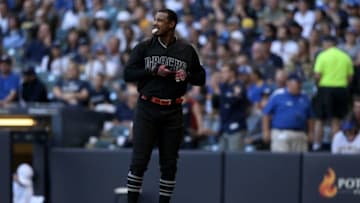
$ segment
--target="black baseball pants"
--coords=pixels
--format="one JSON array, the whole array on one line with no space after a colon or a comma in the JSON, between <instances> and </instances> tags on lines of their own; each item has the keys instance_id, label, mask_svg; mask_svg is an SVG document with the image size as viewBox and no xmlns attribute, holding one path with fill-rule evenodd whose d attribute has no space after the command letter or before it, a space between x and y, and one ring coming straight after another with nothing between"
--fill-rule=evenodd
<instances>
[{"instance_id":1,"label":"black baseball pants","mask_svg":"<svg viewBox=\"0 0 360 203\"><path fill-rule=\"evenodd\" d=\"M163 106L139 99L138 102L135 114L133 129L133 150L131 163L128 178L128 203L136 203L141 189L144 172L146 171L151 155L153 148L157 144L159 151L159 161L161 173L159 195L159 202L164 203L169 202L176 183L175 179L177 168L178 151L182 140L183 134L182 108L181 104L177 104L168 106Z\"/></svg>"}]
</instances>

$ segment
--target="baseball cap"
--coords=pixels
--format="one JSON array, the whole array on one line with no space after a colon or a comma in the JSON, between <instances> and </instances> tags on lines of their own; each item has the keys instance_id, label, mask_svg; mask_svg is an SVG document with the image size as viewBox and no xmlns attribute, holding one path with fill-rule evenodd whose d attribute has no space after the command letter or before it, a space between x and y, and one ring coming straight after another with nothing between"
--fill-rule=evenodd
<instances>
[{"instance_id":1,"label":"baseball cap","mask_svg":"<svg viewBox=\"0 0 360 203\"><path fill-rule=\"evenodd\" d=\"M51 46L51 48L60 48L61 46L61 45L60 41L57 40L53 42Z\"/></svg>"},{"instance_id":2,"label":"baseball cap","mask_svg":"<svg viewBox=\"0 0 360 203\"><path fill-rule=\"evenodd\" d=\"M337 41L337 40L334 36L328 35L325 36L321 39L324 41L332 42L336 43Z\"/></svg>"},{"instance_id":3,"label":"baseball cap","mask_svg":"<svg viewBox=\"0 0 360 203\"><path fill-rule=\"evenodd\" d=\"M253 19L248 17L244 18L243 18L241 22L241 27L246 30L249 29L253 29L255 27L255 23Z\"/></svg>"},{"instance_id":4,"label":"baseball cap","mask_svg":"<svg viewBox=\"0 0 360 203\"><path fill-rule=\"evenodd\" d=\"M2 55L0 59L0 62L10 64L12 63L12 60L10 56L8 55Z\"/></svg>"},{"instance_id":5,"label":"baseball cap","mask_svg":"<svg viewBox=\"0 0 360 203\"><path fill-rule=\"evenodd\" d=\"M28 76L37 74L35 72L35 68L32 66L28 66L30 67L26 67L22 72L22 74Z\"/></svg>"},{"instance_id":6,"label":"baseball cap","mask_svg":"<svg viewBox=\"0 0 360 203\"><path fill-rule=\"evenodd\" d=\"M244 38L244 36L241 31L237 30L236 31L232 31L230 34L230 39L231 39L235 40L239 42L243 42Z\"/></svg>"},{"instance_id":7,"label":"baseball cap","mask_svg":"<svg viewBox=\"0 0 360 203\"><path fill-rule=\"evenodd\" d=\"M270 43L274 40L270 37L264 36L260 36L258 39L258 42L265 43Z\"/></svg>"},{"instance_id":8,"label":"baseball cap","mask_svg":"<svg viewBox=\"0 0 360 203\"><path fill-rule=\"evenodd\" d=\"M343 131L347 131L350 130L355 129L356 126L355 125L353 121L344 121L341 126L341 130Z\"/></svg>"},{"instance_id":9,"label":"baseball cap","mask_svg":"<svg viewBox=\"0 0 360 203\"><path fill-rule=\"evenodd\" d=\"M130 21L131 19L131 14L127 11L119 11L117 15L117 21L121 22Z\"/></svg>"},{"instance_id":10,"label":"baseball cap","mask_svg":"<svg viewBox=\"0 0 360 203\"><path fill-rule=\"evenodd\" d=\"M272 89L269 87L267 87L263 89L261 93L263 94L261 95L270 95L272 93Z\"/></svg>"},{"instance_id":11,"label":"baseball cap","mask_svg":"<svg viewBox=\"0 0 360 203\"><path fill-rule=\"evenodd\" d=\"M302 82L302 81L301 77L296 74L290 74L288 77L288 81L293 80L294 80L298 82Z\"/></svg>"},{"instance_id":12,"label":"baseball cap","mask_svg":"<svg viewBox=\"0 0 360 203\"><path fill-rule=\"evenodd\" d=\"M32 168L29 164L24 163L20 165L19 166L17 169L16 174L20 183L26 186L28 186L32 185L32 180L34 173L34 172Z\"/></svg>"},{"instance_id":13,"label":"baseball cap","mask_svg":"<svg viewBox=\"0 0 360 203\"><path fill-rule=\"evenodd\" d=\"M242 66L238 67L238 70L237 70L239 74L242 74L247 75L252 73L252 70L250 66Z\"/></svg>"},{"instance_id":14,"label":"baseball cap","mask_svg":"<svg viewBox=\"0 0 360 203\"><path fill-rule=\"evenodd\" d=\"M358 33L353 27L349 27L346 29L346 33L358 34L356 33Z\"/></svg>"},{"instance_id":15,"label":"baseball cap","mask_svg":"<svg viewBox=\"0 0 360 203\"><path fill-rule=\"evenodd\" d=\"M345 4L348 6L353 7L359 7L360 3L360 1L358 0L345 0Z\"/></svg>"},{"instance_id":16,"label":"baseball cap","mask_svg":"<svg viewBox=\"0 0 360 203\"><path fill-rule=\"evenodd\" d=\"M97 53L102 53L106 52L106 47L104 45L98 44L100 45L96 45L94 48L94 51Z\"/></svg>"},{"instance_id":17,"label":"baseball cap","mask_svg":"<svg viewBox=\"0 0 360 203\"><path fill-rule=\"evenodd\" d=\"M227 24L239 24L240 22L239 18L235 16L231 16L227 21Z\"/></svg>"},{"instance_id":18,"label":"baseball cap","mask_svg":"<svg viewBox=\"0 0 360 203\"><path fill-rule=\"evenodd\" d=\"M107 20L108 18L108 16L106 12L102 10L98 11L95 13L95 19L103 19Z\"/></svg>"},{"instance_id":19,"label":"baseball cap","mask_svg":"<svg viewBox=\"0 0 360 203\"><path fill-rule=\"evenodd\" d=\"M89 45L89 41L85 38L83 37L79 39L79 45Z\"/></svg>"}]
</instances>

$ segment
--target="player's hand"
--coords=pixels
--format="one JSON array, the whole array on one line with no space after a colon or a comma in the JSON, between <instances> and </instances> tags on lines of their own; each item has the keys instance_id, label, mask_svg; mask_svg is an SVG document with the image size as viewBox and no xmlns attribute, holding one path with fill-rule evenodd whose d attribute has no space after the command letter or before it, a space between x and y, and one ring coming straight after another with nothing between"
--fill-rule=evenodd
<instances>
[{"instance_id":1,"label":"player's hand","mask_svg":"<svg viewBox=\"0 0 360 203\"><path fill-rule=\"evenodd\" d=\"M184 81L185 81L186 77L187 79L187 75L186 71L185 71L181 69L177 71L176 71L175 75L175 79L177 82Z\"/></svg>"},{"instance_id":2,"label":"player's hand","mask_svg":"<svg viewBox=\"0 0 360 203\"><path fill-rule=\"evenodd\" d=\"M173 74L174 72L166 68L166 66L162 64L163 65L158 65L153 71L154 74L159 76L164 77L168 76L169 74Z\"/></svg>"}]
</instances>

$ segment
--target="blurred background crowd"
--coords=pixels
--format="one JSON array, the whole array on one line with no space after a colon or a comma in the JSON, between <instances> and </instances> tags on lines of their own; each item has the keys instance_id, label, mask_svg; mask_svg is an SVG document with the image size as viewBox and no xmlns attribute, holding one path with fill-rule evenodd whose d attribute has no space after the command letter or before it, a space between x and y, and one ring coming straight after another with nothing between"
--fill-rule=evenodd
<instances>
[{"instance_id":1,"label":"blurred background crowd","mask_svg":"<svg viewBox=\"0 0 360 203\"><path fill-rule=\"evenodd\" d=\"M306 134L305 146L299 147L303 150L330 150L332 140L339 131L343 131L344 142L353 144L352 149L342 147L340 151L360 152L360 138L356 135L360 125L360 34L360 0L167 0L1 0L0 5L1 66L0 87L0 105L4 106L16 103L23 105L47 101L51 105L59 104L73 108L87 108L112 114L114 118L105 124L103 136L90 138L87 147L108 147L107 142L122 147L131 147L131 129L134 110L138 96L135 84L125 84L122 77L123 70L133 47L139 42L151 36L152 21L155 10L167 7L178 13L177 37L187 41L196 48L207 74L206 87L189 87L183 106L185 132L183 148L215 150L227 149L253 151L279 148L283 150L283 146L271 146L270 142L282 139L282 130L289 130L293 133L301 132ZM327 57L318 57L321 53L331 49ZM336 93L328 88L345 90ZM329 57L333 59L331 64L325 63ZM281 109L281 105L290 106L287 110ZM334 106L341 110L334 112ZM275 137L269 133L281 135ZM324 100L331 102L323 104ZM325 90L319 91L323 86Z\"/></svg>"}]
</instances>

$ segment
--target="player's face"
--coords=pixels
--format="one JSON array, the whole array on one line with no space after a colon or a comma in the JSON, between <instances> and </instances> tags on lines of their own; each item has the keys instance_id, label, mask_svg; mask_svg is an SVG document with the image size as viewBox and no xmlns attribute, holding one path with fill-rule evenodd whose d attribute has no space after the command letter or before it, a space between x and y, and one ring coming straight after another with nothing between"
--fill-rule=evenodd
<instances>
[{"instance_id":1,"label":"player's face","mask_svg":"<svg viewBox=\"0 0 360 203\"><path fill-rule=\"evenodd\" d=\"M163 12L157 12L155 16L153 24L153 28L157 28L159 30L153 34L159 36L166 35L174 26L174 22L169 21L168 18L168 14Z\"/></svg>"}]
</instances>

